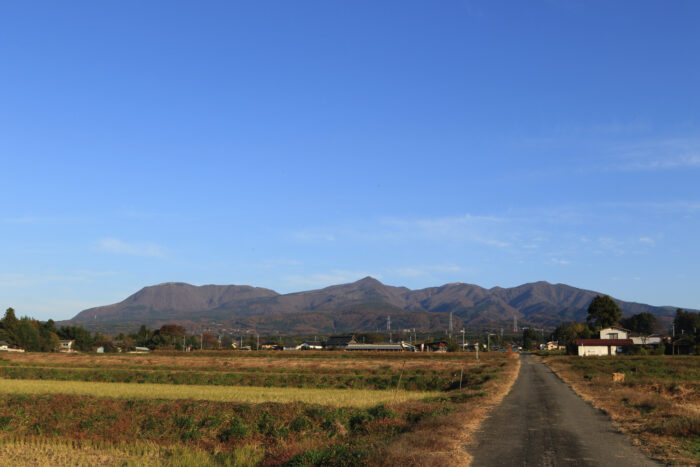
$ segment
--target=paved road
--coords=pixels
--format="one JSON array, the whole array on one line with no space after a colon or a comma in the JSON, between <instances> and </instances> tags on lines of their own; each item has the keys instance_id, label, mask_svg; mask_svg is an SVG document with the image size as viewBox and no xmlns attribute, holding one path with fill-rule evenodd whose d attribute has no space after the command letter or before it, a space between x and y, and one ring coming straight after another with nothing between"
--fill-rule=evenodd
<instances>
[{"instance_id":1,"label":"paved road","mask_svg":"<svg viewBox=\"0 0 700 467\"><path fill-rule=\"evenodd\" d=\"M466 449L473 455L473 466L655 466L659 465L648 458L625 437L614 428L608 417L581 399L546 366L525 353L521 358L521 368L517 379L511 391L485 422L476 437L476 443Z\"/></svg>"}]
</instances>

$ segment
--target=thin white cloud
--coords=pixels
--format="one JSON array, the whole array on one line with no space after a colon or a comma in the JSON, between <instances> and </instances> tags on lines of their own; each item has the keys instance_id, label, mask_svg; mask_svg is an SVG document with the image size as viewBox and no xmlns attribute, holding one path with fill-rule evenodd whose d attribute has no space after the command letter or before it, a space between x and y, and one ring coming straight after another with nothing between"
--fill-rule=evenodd
<instances>
[{"instance_id":1,"label":"thin white cloud","mask_svg":"<svg viewBox=\"0 0 700 467\"><path fill-rule=\"evenodd\" d=\"M331 242L336 240L335 235L325 232L317 231L319 232L310 231L306 231L296 232L292 235L296 240L305 241L324 241Z\"/></svg>"},{"instance_id":2,"label":"thin white cloud","mask_svg":"<svg viewBox=\"0 0 700 467\"><path fill-rule=\"evenodd\" d=\"M570 264L570 261L565 259L559 258L551 258L551 262L555 264L562 265L566 265Z\"/></svg>"},{"instance_id":3,"label":"thin white cloud","mask_svg":"<svg viewBox=\"0 0 700 467\"><path fill-rule=\"evenodd\" d=\"M646 237L640 237L638 242L649 245L653 245L655 244L654 240L650 237L644 236Z\"/></svg>"},{"instance_id":4,"label":"thin white cloud","mask_svg":"<svg viewBox=\"0 0 700 467\"><path fill-rule=\"evenodd\" d=\"M162 257L166 254L162 246L152 243L128 243L116 238L104 238L98 241L98 248L103 251L115 254L136 256L157 257Z\"/></svg>"},{"instance_id":5,"label":"thin white cloud","mask_svg":"<svg viewBox=\"0 0 700 467\"><path fill-rule=\"evenodd\" d=\"M685 139L672 139L642 142L631 145L624 145L612 149L616 159L609 168L614 170L631 171L649 171L700 168L700 140L687 138Z\"/></svg>"},{"instance_id":6,"label":"thin white cloud","mask_svg":"<svg viewBox=\"0 0 700 467\"><path fill-rule=\"evenodd\" d=\"M416 277L425 275L430 274L425 270L420 268L410 267L405 267L403 268L397 268L392 271L395 274L402 277Z\"/></svg>"},{"instance_id":7,"label":"thin white cloud","mask_svg":"<svg viewBox=\"0 0 700 467\"><path fill-rule=\"evenodd\" d=\"M619 169L634 171L643 171L666 170L685 168L700 168L700 154L683 154L681 155L669 156L658 158L643 158L620 165Z\"/></svg>"},{"instance_id":8,"label":"thin white cloud","mask_svg":"<svg viewBox=\"0 0 700 467\"><path fill-rule=\"evenodd\" d=\"M607 253L611 253L617 255L621 255L625 253L624 247L626 242L610 237L598 237L597 248L596 253L600 254Z\"/></svg>"},{"instance_id":9,"label":"thin white cloud","mask_svg":"<svg viewBox=\"0 0 700 467\"><path fill-rule=\"evenodd\" d=\"M433 240L450 239L474 243L501 248L511 246L511 242L504 238L507 219L491 216L476 216L468 214L463 215L431 218L409 218L387 217L363 226L358 226L357 221L351 226L337 226L299 231L292 234L292 238L302 241L325 241L330 242L338 240L385 241L396 241L418 239L426 239Z\"/></svg>"},{"instance_id":10,"label":"thin white cloud","mask_svg":"<svg viewBox=\"0 0 700 467\"><path fill-rule=\"evenodd\" d=\"M617 208L624 208L635 209L643 211L656 211L661 213L684 214L692 213L700 211L700 201L694 200L676 200L672 201L650 201L605 203L602 207Z\"/></svg>"},{"instance_id":11,"label":"thin white cloud","mask_svg":"<svg viewBox=\"0 0 700 467\"><path fill-rule=\"evenodd\" d=\"M510 246L510 242L503 239L502 230L508 221L504 218L493 216L476 216L468 214L457 216L411 219L391 218L384 218L381 223L393 236L399 238L413 238L417 237L435 239L448 238L502 248Z\"/></svg>"}]
</instances>

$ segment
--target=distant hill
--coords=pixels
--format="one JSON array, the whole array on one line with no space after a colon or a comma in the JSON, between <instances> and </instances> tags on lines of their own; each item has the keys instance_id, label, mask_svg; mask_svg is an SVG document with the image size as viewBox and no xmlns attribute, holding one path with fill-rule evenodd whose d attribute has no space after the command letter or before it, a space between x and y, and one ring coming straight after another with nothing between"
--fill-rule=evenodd
<instances>
[{"instance_id":1,"label":"distant hill","mask_svg":"<svg viewBox=\"0 0 700 467\"><path fill-rule=\"evenodd\" d=\"M510 288L495 287L488 290L473 284L457 283L417 290L385 285L370 276L356 282L332 286L317 290L285 294L262 288L235 285L221 286L214 285L196 286L183 283L167 283L146 287L119 303L84 310L68 321L59 324L81 325L89 329L105 331L132 330L143 324L153 328L166 323L177 323L192 329L208 326L254 329L259 332L304 333L322 333L385 330L387 314L391 316L393 329L414 328L422 330L442 330L448 327L449 313L453 312L454 328L484 329L511 328L514 315L520 325L550 328L568 321L583 321L590 301L599 293L566 285L537 282ZM647 312L653 313L662 322L669 322L677 307L657 307L638 303L616 300L625 315Z\"/></svg>"}]
</instances>

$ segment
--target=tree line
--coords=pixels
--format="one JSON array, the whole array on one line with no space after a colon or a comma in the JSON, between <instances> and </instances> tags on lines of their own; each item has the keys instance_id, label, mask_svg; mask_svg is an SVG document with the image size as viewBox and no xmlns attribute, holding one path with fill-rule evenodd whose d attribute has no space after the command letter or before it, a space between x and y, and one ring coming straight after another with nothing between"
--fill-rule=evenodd
<instances>
[{"instance_id":1,"label":"tree line","mask_svg":"<svg viewBox=\"0 0 700 467\"><path fill-rule=\"evenodd\" d=\"M185 347L213 349L220 348L221 344L217 337L205 333L200 341L200 336L192 335L186 336L185 329L181 326L170 324L163 325L160 329L152 330L143 325L136 333L128 334L121 333L113 337L97 332L92 333L81 326L65 326L57 327L53 320L42 322L26 316L17 319L14 308L8 308L0 322L0 341L6 342L9 346L21 348L27 351L38 352L50 352L59 350L61 340L73 340L72 349L86 353L92 351L101 346L105 352L116 352L120 350L132 350L136 347L146 347L152 350L157 349L164 349L181 350Z\"/></svg>"}]
</instances>

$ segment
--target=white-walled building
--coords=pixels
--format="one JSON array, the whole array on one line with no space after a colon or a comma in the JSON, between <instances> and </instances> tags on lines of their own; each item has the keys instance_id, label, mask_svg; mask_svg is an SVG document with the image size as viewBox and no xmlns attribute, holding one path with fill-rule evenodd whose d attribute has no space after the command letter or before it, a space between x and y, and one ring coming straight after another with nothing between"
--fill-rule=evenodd
<instances>
[{"instance_id":1,"label":"white-walled building","mask_svg":"<svg viewBox=\"0 0 700 467\"><path fill-rule=\"evenodd\" d=\"M630 331L626 329L618 327L611 327L607 328L601 329L599 335L601 339L628 339Z\"/></svg>"},{"instance_id":2,"label":"white-walled building","mask_svg":"<svg viewBox=\"0 0 700 467\"><path fill-rule=\"evenodd\" d=\"M598 356L615 355L621 351L623 347L635 344L633 340L628 338L630 331L619 327L609 327L600 330L600 339L579 339L576 341L579 356Z\"/></svg>"},{"instance_id":3,"label":"white-walled building","mask_svg":"<svg viewBox=\"0 0 700 467\"><path fill-rule=\"evenodd\" d=\"M616 355L625 346L632 345L633 343L631 339L580 339L576 341L578 348L578 356L597 356Z\"/></svg>"},{"instance_id":4,"label":"white-walled building","mask_svg":"<svg viewBox=\"0 0 700 467\"><path fill-rule=\"evenodd\" d=\"M59 351L62 352L73 352L73 345L75 341L73 340L61 340L60 343Z\"/></svg>"}]
</instances>

